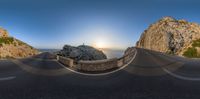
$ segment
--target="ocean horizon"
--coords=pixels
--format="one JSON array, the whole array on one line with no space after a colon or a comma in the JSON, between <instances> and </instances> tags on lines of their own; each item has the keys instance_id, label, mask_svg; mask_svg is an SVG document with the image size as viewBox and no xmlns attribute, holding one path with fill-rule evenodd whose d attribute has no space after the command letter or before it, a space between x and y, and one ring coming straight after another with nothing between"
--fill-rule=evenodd
<instances>
[{"instance_id":1,"label":"ocean horizon","mask_svg":"<svg viewBox=\"0 0 200 99\"><path fill-rule=\"evenodd\" d=\"M123 56L124 54L124 50L108 49L101 49L107 57L108 59L115 58L119 58ZM56 52L62 49L38 49L39 51L44 52L50 52L51 53Z\"/></svg>"}]
</instances>

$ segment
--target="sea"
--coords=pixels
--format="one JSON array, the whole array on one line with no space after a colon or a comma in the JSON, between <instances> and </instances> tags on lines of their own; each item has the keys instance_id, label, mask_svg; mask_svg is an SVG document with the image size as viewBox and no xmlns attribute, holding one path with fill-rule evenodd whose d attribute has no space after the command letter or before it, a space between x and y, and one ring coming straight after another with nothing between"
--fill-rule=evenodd
<instances>
[{"instance_id":1,"label":"sea","mask_svg":"<svg viewBox=\"0 0 200 99\"><path fill-rule=\"evenodd\" d=\"M101 49L104 53L104 55L105 53L108 59L115 58L119 58L123 56L124 54L124 50L120 50L110 49ZM39 51L44 52L50 52L51 53L56 52L62 49L39 49Z\"/></svg>"},{"instance_id":2,"label":"sea","mask_svg":"<svg viewBox=\"0 0 200 99\"><path fill-rule=\"evenodd\" d=\"M104 55L105 53L108 59L115 58L119 58L123 56L124 54L124 50L120 50L110 49L105 49L101 50L104 52Z\"/></svg>"}]
</instances>

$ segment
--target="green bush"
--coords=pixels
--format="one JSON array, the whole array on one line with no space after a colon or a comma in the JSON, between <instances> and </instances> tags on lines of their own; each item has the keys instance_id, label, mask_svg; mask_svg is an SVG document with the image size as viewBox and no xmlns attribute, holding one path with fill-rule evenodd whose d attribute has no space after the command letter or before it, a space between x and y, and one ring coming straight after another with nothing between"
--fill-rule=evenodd
<instances>
[{"instance_id":1,"label":"green bush","mask_svg":"<svg viewBox=\"0 0 200 99\"><path fill-rule=\"evenodd\" d=\"M27 44L17 39L15 40L19 43L17 44L21 46L22 45L27 45Z\"/></svg>"},{"instance_id":2,"label":"green bush","mask_svg":"<svg viewBox=\"0 0 200 99\"><path fill-rule=\"evenodd\" d=\"M187 49L188 50L184 52L183 56L190 58L195 58L199 57L197 51L198 50L194 47L191 47Z\"/></svg>"},{"instance_id":3,"label":"green bush","mask_svg":"<svg viewBox=\"0 0 200 99\"><path fill-rule=\"evenodd\" d=\"M192 43L192 47L190 47L184 52L183 56L191 58L200 58L200 54L199 56L200 53L198 53L196 47L200 47L200 39L196 40L195 39Z\"/></svg>"},{"instance_id":4,"label":"green bush","mask_svg":"<svg viewBox=\"0 0 200 99\"><path fill-rule=\"evenodd\" d=\"M195 47L200 47L200 39L194 41L193 42L192 46Z\"/></svg>"},{"instance_id":5,"label":"green bush","mask_svg":"<svg viewBox=\"0 0 200 99\"><path fill-rule=\"evenodd\" d=\"M1 39L0 37L0 42L1 46L3 44L12 44L14 42L14 38L10 37L3 37Z\"/></svg>"},{"instance_id":6,"label":"green bush","mask_svg":"<svg viewBox=\"0 0 200 99\"><path fill-rule=\"evenodd\" d=\"M176 55L175 54L173 51L167 51L166 54L172 55Z\"/></svg>"}]
</instances>

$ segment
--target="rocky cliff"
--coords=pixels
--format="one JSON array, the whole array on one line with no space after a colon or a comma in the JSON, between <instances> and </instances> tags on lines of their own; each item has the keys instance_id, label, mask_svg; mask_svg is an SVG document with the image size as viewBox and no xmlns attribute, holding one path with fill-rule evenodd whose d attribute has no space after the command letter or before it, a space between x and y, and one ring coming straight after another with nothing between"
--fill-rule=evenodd
<instances>
[{"instance_id":1,"label":"rocky cliff","mask_svg":"<svg viewBox=\"0 0 200 99\"><path fill-rule=\"evenodd\" d=\"M13 37L10 37L8 33L5 29L1 28L0 29L0 56L1 60L3 58L21 58L30 56L38 54L38 51L29 45Z\"/></svg>"},{"instance_id":2,"label":"rocky cliff","mask_svg":"<svg viewBox=\"0 0 200 99\"><path fill-rule=\"evenodd\" d=\"M184 55L184 54L188 49L193 47L194 48L193 44L196 40L200 39L200 25L196 23L189 22L185 20L177 20L171 17L165 17L161 19L153 24L150 25L142 34L139 40L136 45L137 47L149 49L162 52L179 55ZM195 49L197 49L196 46Z\"/></svg>"},{"instance_id":3,"label":"rocky cliff","mask_svg":"<svg viewBox=\"0 0 200 99\"><path fill-rule=\"evenodd\" d=\"M83 45L76 47L68 45L65 45L62 50L58 52L58 55L74 59L75 61L84 60L98 60L107 59L106 55L101 51L89 46Z\"/></svg>"}]
</instances>

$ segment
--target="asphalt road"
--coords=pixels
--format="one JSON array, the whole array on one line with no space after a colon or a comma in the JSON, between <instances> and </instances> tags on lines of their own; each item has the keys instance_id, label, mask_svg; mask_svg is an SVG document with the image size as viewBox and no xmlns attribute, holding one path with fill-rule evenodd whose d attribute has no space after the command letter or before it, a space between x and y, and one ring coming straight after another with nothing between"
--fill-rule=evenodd
<instances>
[{"instance_id":1,"label":"asphalt road","mask_svg":"<svg viewBox=\"0 0 200 99\"><path fill-rule=\"evenodd\" d=\"M161 53L143 49L136 48L136 56L130 64L121 70L107 75L95 76L91 76L81 75L70 71L65 68L54 59L52 55L48 53L44 53L40 55L33 57L25 59L13 60L0 60L0 99L200 99L200 61L197 59L185 59L180 57L174 56L165 55Z\"/></svg>"}]
</instances>

